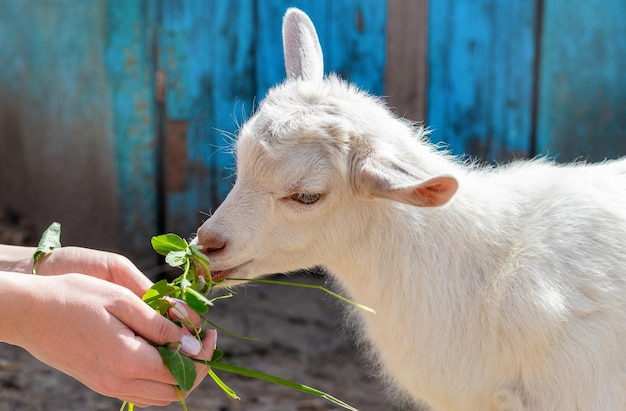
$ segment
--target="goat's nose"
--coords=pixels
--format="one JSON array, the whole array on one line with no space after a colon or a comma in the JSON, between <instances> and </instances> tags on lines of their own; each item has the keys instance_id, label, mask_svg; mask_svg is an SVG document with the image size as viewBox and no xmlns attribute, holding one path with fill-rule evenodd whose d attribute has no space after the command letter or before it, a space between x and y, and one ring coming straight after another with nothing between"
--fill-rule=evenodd
<instances>
[{"instance_id":1,"label":"goat's nose","mask_svg":"<svg viewBox=\"0 0 626 411\"><path fill-rule=\"evenodd\" d=\"M227 245L227 241L225 237L218 233L205 230L199 230L198 235L198 242L202 247L202 252L209 256L214 255L221 252L225 249Z\"/></svg>"}]
</instances>

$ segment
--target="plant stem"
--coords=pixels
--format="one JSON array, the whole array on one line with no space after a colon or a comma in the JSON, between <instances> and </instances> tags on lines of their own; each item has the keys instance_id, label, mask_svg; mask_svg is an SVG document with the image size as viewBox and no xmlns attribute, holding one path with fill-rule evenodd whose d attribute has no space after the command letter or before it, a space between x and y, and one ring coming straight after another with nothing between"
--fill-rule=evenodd
<instances>
[{"instance_id":1,"label":"plant stem","mask_svg":"<svg viewBox=\"0 0 626 411\"><path fill-rule=\"evenodd\" d=\"M319 285L299 283L275 280L261 279L230 278L227 280L240 281L244 281L256 283L279 285L297 287L303 288L314 289L324 292L340 300L350 304L367 312L374 314L376 313L375 310L362 304L356 302L347 298L324 287Z\"/></svg>"},{"instance_id":2,"label":"plant stem","mask_svg":"<svg viewBox=\"0 0 626 411\"><path fill-rule=\"evenodd\" d=\"M324 392L314 388L285 379L260 372L219 362L194 359L194 361L208 365L213 369L219 370L248 377L264 380L276 384L305 393L318 396L346 409L352 411L358 411L357 409L342 401Z\"/></svg>"}]
</instances>

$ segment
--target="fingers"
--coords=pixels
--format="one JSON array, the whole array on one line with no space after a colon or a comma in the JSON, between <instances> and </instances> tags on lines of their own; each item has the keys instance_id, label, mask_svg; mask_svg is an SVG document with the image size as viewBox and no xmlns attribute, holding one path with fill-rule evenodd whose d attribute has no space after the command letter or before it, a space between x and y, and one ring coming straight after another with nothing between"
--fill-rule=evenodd
<instances>
[{"instance_id":1,"label":"fingers","mask_svg":"<svg viewBox=\"0 0 626 411\"><path fill-rule=\"evenodd\" d=\"M134 292L137 296L142 297L146 290L152 286L153 282L140 271L129 259L118 254L110 253L105 253L106 263L110 277L109 280L125 287Z\"/></svg>"},{"instance_id":2,"label":"fingers","mask_svg":"<svg viewBox=\"0 0 626 411\"><path fill-rule=\"evenodd\" d=\"M127 359L136 363L137 369L126 370L141 382L139 386L133 388L134 397L117 396L135 404L164 405L160 401L170 402L178 399L177 394L173 387L177 383L163 363L157 349L149 344L145 340L160 346L170 343L173 348L178 348L181 353L190 357L205 360L211 360L217 341L217 332L213 330L207 330L201 342L187 327L192 329L200 327L200 316L179 300L171 299L172 307L169 314L174 318L180 318L181 322L187 326L181 328L152 309L140 299L126 290L127 297L106 309L138 336L132 337L135 347L132 359ZM207 376L209 367L203 364L195 363L197 374L192 390ZM153 384L166 384L168 389L161 388L159 393L155 395L154 389L160 386ZM138 389L145 394L137 395Z\"/></svg>"},{"instance_id":3,"label":"fingers","mask_svg":"<svg viewBox=\"0 0 626 411\"><path fill-rule=\"evenodd\" d=\"M185 328L181 328L155 311L140 299L126 290L127 297L117 301L117 303L107 307L107 310L138 335L151 342L157 345L161 345L171 344L176 348L180 342L180 350L185 354L191 356L198 355L202 349L201 345L194 336L190 335L189 331ZM124 290L120 286L120 290Z\"/></svg>"},{"instance_id":4,"label":"fingers","mask_svg":"<svg viewBox=\"0 0 626 411\"><path fill-rule=\"evenodd\" d=\"M196 329L201 327L201 318L195 311L191 310L185 302L179 299L166 297L166 299L172 306L169 310L169 314L171 318L177 319L190 330Z\"/></svg>"},{"instance_id":5,"label":"fingers","mask_svg":"<svg viewBox=\"0 0 626 411\"><path fill-rule=\"evenodd\" d=\"M217 330L207 330L205 337L202 344L203 348L200 354L193 358L209 361L212 359L214 350L216 349L217 339ZM200 363L196 363L197 377L193 387L197 387L207 374L210 367L206 365Z\"/></svg>"},{"instance_id":6,"label":"fingers","mask_svg":"<svg viewBox=\"0 0 626 411\"><path fill-rule=\"evenodd\" d=\"M179 400L179 398L173 384L168 384L147 380L134 380L122 394L118 393L114 395L108 395L124 401L132 403L138 407L142 408L150 406L164 406Z\"/></svg>"},{"instance_id":7,"label":"fingers","mask_svg":"<svg viewBox=\"0 0 626 411\"><path fill-rule=\"evenodd\" d=\"M121 285L131 290L138 296L142 296L145 291L152 286L152 282L127 258L119 254L86 248L69 246L57 249L38 263L38 275L55 275L71 273L81 273Z\"/></svg>"},{"instance_id":8,"label":"fingers","mask_svg":"<svg viewBox=\"0 0 626 411\"><path fill-rule=\"evenodd\" d=\"M172 376L168 373L167 377L160 376L160 370L154 369L151 370L150 363L156 368L165 368L162 364L161 358L154 358L154 354L159 355L153 347L149 346L150 351L140 354L142 367L141 372L141 376L130 385L125 387L128 394L121 394L115 395L120 399L131 402L140 407L152 405L165 405L173 401L179 401L178 394L174 388L176 383ZM199 359L208 360L212 358L214 350L216 346L217 334L216 330L208 330L205 337L202 342L202 348L200 354L194 357ZM184 398L199 385L208 374L209 367L203 364L196 363L197 376L192 389L188 392L181 392ZM160 378L156 381L157 376Z\"/></svg>"},{"instance_id":9,"label":"fingers","mask_svg":"<svg viewBox=\"0 0 626 411\"><path fill-rule=\"evenodd\" d=\"M213 353L216 348L217 344L217 331L213 329L211 330L207 330L202 344L203 348L202 353L195 357L196 358L206 360L211 360Z\"/></svg>"}]
</instances>

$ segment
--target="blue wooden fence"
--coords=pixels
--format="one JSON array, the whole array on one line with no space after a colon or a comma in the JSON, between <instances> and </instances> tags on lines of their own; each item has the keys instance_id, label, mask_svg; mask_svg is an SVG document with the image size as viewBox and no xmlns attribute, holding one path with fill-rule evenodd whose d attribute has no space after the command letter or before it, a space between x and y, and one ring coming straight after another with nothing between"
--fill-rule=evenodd
<instances>
[{"instance_id":1,"label":"blue wooden fence","mask_svg":"<svg viewBox=\"0 0 626 411\"><path fill-rule=\"evenodd\" d=\"M318 28L327 70L335 71L376 95L388 95L402 83L383 74L400 61L386 60L387 31L399 23L387 16L390 8L407 6L402 0L112 0L74 1L0 0L0 185L4 188L0 206L20 210L41 230L49 221L60 220L66 229L66 242L113 249L132 255L143 267L151 263L148 237L166 230L188 235L221 203L233 181L232 134L270 87L284 79L280 22L286 7L296 6L308 13ZM427 107L423 120L433 129L432 139L447 143L452 151L494 161L548 154L563 162L578 158L598 160L626 155L626 2L619 0L420 0L418 6L429 17L424 36L409 35L400 42L417 42L425 49L426 91L413 97ZM404 107L397 107L399 113L411 112Z\"/></svg>"},{"instance_id":2,"label":"blue wooden fence","mask_svg":"<svg viewBox=\"0 0 626 411\"><path fill-rule=\"evenodd\" d=\"M537 32L537 2L525 0L500 1L486 0L463 1L451 0L438 0L429 3L429 77L427 125L434 130L433 139L445 142L454 153L466 153L486 159L508 160L517 157L527 157L531 152L533 125L532 120L534 75L534 67L537 56L535 45L535 36Z\"/></svg>"},{"instance_id":3,"label":"blue wooden fence","mask_svg":"<svg viewBox=\"0 0 626 411\"><path fill-rule=\"evenodd\" d=\"M187 233L193 232L207 215L200 212L208 212L218 206L229 190L234 178L234 160L231 152L232 134L253 108L256 98L261 99L269 87L283 80L284 72L282 55L281 22L287 2L274 0L244 1L190 1L186 2L163 0L162 5L162 20L159 38L159 69L165 73L167 84L165 104L166 138L173 139L187 147L185 154L165 164L167 174L184 172L178 183L165 188L165 229ZM316 21L321 41L324 43L325 63L328 68L352 79L375 94L383 93L385 8L385 2L373 0L288 2L302 9ZM179 137L186 131L186 138Z\"/></svg>"},{"instance_id":4,"label":"blue wooden fence","mask_svg":"<svg viewBox=\"0 0 626 411\"><path fill-rule=\"evenodd\" d=\"M117 178L120 221L113 225L119 229L119 236L125 250L131 250L138 258L146 256L146 241L159 225L159 165L157 132L159 121L155 104L155 85L154 65L156 49L154 34L157 29L158 8L156 2L144 2L120 0L108 0L103 11L107 29L104 50L108 86L110 95L111 135L114 156L115 171Z\"/></svg>"},{"instance_id":5,"label":"blue wooden fence","mask_svg":"<svg viewBox=\"0 0 626 411\"><path fill-rule=\"evenodd\" d=\"M537 130L537 153L549 153L561 161L570 161L578 158L598 161L626 154L626 0L544 0L543 27L541 39L541 64L536 81L538 85Z\"/></svg>"}]
</instances>

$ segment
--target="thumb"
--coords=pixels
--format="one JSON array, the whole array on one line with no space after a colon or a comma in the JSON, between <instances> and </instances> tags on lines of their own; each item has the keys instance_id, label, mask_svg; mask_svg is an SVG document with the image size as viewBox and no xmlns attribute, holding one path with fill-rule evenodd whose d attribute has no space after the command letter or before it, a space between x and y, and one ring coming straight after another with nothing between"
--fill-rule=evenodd
<instances>
[{"instance_id":1,"label":"thumb","mask_svg":"<svg viewBox=\"0 0 626 411\"><path fill-rule=\"evenodd\" d=\"M192 336L186 328L181 328L154 310L134 294L129 293L132 297L124 299L125 304L116 304L108 311L137 334L148 341L160 346L170 343L173 348L179 348L181 352L189 356L196 356L201 352L202 348L201 344L195 336Z\"/></svg>"}]
</instances>

